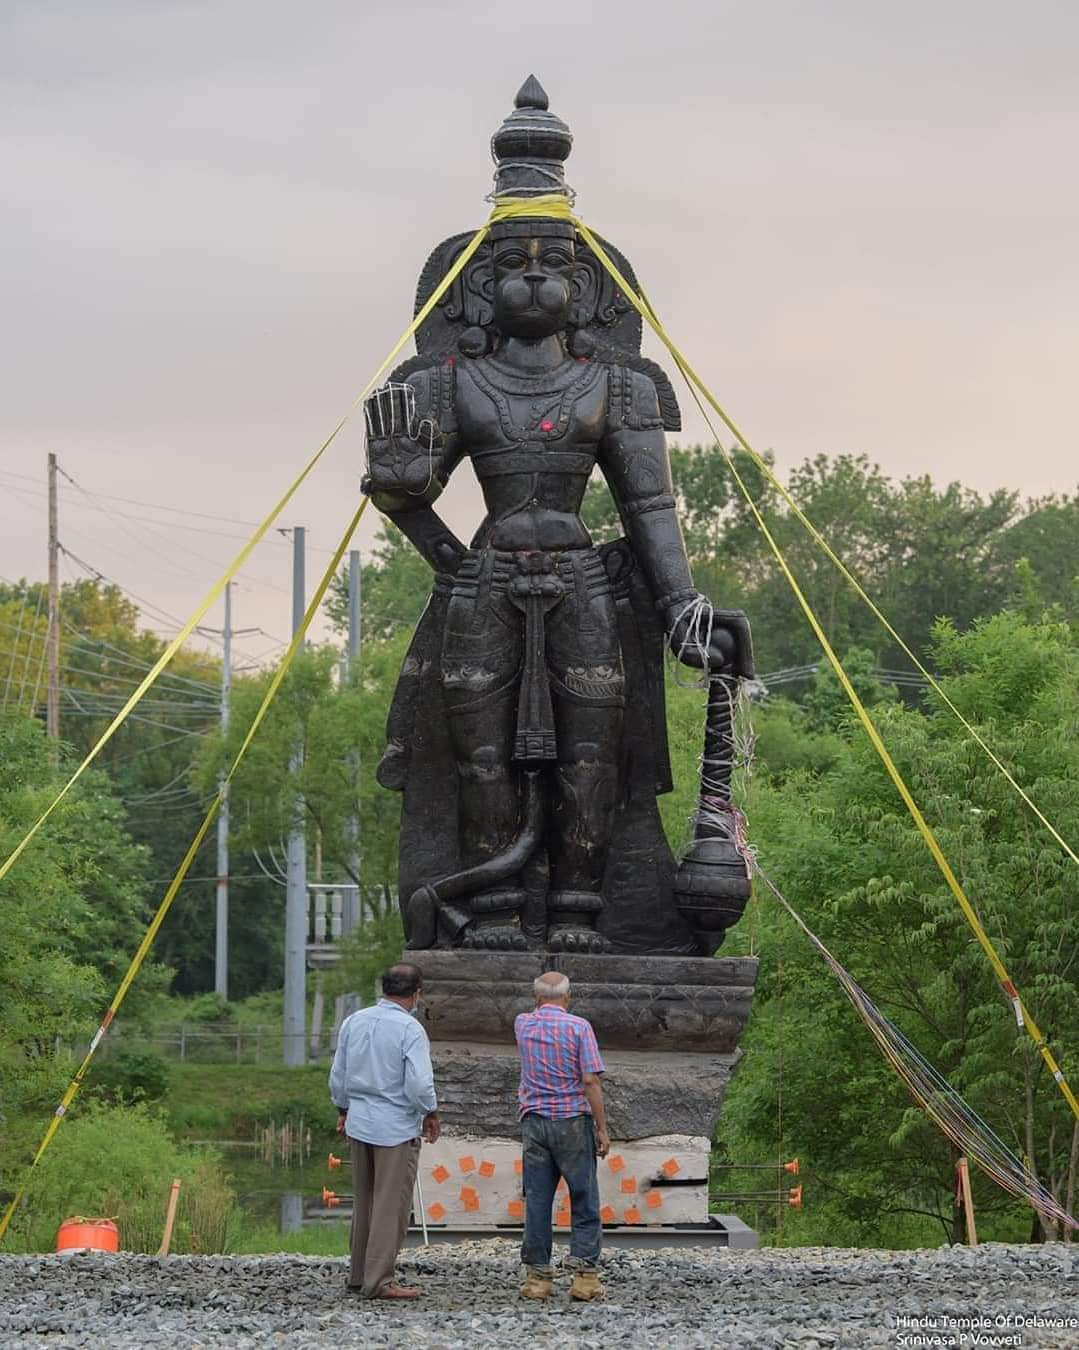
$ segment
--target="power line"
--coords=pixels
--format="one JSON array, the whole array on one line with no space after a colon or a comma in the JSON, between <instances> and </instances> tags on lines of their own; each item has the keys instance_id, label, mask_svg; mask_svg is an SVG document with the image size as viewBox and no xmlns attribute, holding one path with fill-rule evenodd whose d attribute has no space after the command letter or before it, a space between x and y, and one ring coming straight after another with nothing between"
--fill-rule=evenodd
<instances>
[{"instance_id":1,"label":"power line","mask_svg":"<svg viewBox=\"0 0 1079 1350\"><path fill-rule=\"evenodd\" d=\"M85 494L96 499L119 502L178 515L247 527L254 531L260 522L229 517L156 503L100 492L91 493L79 485L65 473L72 485ZM199 530L203 527L164 522L147 522L144 518L121 512L113 513L125 519L165 528ZM20 479L38 486L33 495L44 496L44 480L28 475L17 474L7 470L0 470L0 475ZM208 530L204 532L242 541L246 541L250 536ZM334 550L309 544L308 549L331 557ZM264 541L279 547L290 547L288 541L275 539L268 536ZM10 490L28 493L34 490L27 488L13 488Z\"/></svg>"},{"instance_id":2,"label":"power line","mask_svg":"<svg viewBox=\"0 0 1079 1350\"><path fill-rule=\"evenodd\" d=\"M107 640L84 633L66 621L64 627L88 644L105 648L111 653L118 653L109 657L110 662L146 672L153 670L153 665L139 660ZM200 681L188 676L184 676L172 671L163 671L158 678L162 680L168 679L188 685L205 692L215 692L216 684Z\"/></svg>"},{"instance_id":3,"label":"power line","mask_svg":"<svg viewBox=\"0 0 1079 1350\"><path fill-rule=\"evenodd\" d=\"M202 737L209 733L203 730L191 729L179 733L175 736L159 741L153 745L141 747L121 755L111 755L107 763L107 768L148 753L156 753L167 747L175 744L182 740L192 737Z\"/></svg>"}]
</instances>

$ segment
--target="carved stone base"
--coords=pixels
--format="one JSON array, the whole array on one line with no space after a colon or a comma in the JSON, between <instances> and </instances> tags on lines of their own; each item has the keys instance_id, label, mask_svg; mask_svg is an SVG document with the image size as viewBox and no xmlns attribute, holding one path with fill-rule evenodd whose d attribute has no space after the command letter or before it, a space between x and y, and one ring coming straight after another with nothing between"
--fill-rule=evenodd
<instances>
[{"instance_id":1,"label":"carved stone base","mask_svg":"<svg viewBox=\"0 0 1079 1350\"><path fill-rule=\"evenodd\" d=\"M725 1091L740 1055L686 1054L659 1052L608 1051L600 1039L607 1070L602 1083L611 1139L626 1141L671 1134L710 1138L721 1113ZM439 1041L431 1046L441 1121L448 1130L511 1137L519 1137L517 1098L520 1064L514 1047Z\"/></svg>"},{"instance_id":2,"label":"carved stone base","mask_svg":"<svg viewBox=\"0 0 1079 1350\"><path fill-rule=\"evenodd\" d=\"M602 1050L670 1051L680 1055L733 1056L749 1016L758 963L755 958L708 958L667 956L588 955L433 950L416 955L423 973L424 995L422 1015L432 1042L450 1041L514 1046L513 1023L517 1014L534 1007L532 980L548 968L564 972L571 980L571 1010L591 1021Z\"/></svg>"}]
</instances>

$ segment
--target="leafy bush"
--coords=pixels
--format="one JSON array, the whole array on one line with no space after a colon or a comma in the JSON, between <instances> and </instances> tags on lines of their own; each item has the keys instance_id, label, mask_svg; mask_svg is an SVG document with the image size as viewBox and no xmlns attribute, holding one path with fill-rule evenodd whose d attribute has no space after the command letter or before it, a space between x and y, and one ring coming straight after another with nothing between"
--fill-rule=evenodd
<instances>
[{"instance_id":1,"label":"leafy bush","mask_svg":"<svg viewBox=\"0 0 1079 1350\"><path fill-rule=\"evenodd\" d=\"M222 1023L230 1021L232 1017L232 1009L228 1001L215 992L207 992L192 999L186 1010L185 1016L187 1020L208 1023Z\"/></svg>"},{"instance_id":2,"label":"leafy bush","mask_svg":"<svg viewBox=\"0 0 1079 1350\"><path fill-rule=\"evenodd\" d=\"M238 1211L216 1154L184 1152L174 1141L165 1124L144 1102L116 1105L90 1100L67 1122L34 1171L25 1202L9 1229L8 1248L12 1251L47 1251L53 1248L57 1227L69 1216L116 1217L123 1250L155 1253L160 1243L171 1181L180 1179L181 1189L171 1248L174 1253L202 1253L229 1250L238 1232Z\"/></svg>"},{"instance_id":3,"label":"leafy bush","mask_svg":"<svg viewBox=\"0 0 1079 1350\"><path fill-rule=\"evenodd\" d=\"M115 1058L106 1060L94 1069L90 1084L103 1098L116 1102L156 1101L165 1095L169 1084L169 1068L165 1060L151 1051L124 1051Z\"/></svg>"}]
</instances>

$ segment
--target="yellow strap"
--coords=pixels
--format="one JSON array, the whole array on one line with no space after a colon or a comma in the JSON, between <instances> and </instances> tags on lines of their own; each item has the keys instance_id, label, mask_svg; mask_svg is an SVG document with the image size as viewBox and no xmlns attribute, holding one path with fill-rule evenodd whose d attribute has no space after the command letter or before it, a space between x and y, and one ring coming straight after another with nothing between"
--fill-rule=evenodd
<instances>
[{"instance_id":1,"label":"yellow strap","mask_svg":"<svg viewBox=\"0 0 1079 1350\"><path fill-rule=\"evenodd\" d=\"M5 1235L14 1213L24 1197L29 1177L48 1148L79 1089L97 1049L128 992L179 889L218 812L224 796L286 674L369 501L364 496L350 522L281 661L239 749L133 957L82 1062L61 1098L30 1164L26 1176L0 1218L0 1241ZM477 231L342 418L274 508L160 658L55 799L0 868L1 881L31 840L138 702L263 535L384 372L430 313L485 239L489 226L485 224Z\"/></svg>"},{"instance_id":2,"label":"yellow strap","mask_svg":"<svg viewBox=\"0 0 1079 1350\"><path fill-rule=\"evenodd\" d=\"M485 238L489 227L485 224L475 234L339 421L219 579L213 585L177 635L171 641L63 787L0 866L0 882L5 877L34 837L140 701L222 592L225 586L242 566L359 406L419 327L429 315L457 276L462 271Z\"/></svg>"},{"instance_id":3,"label":"yellow strap","mask_svg":"<svg viewBox=\"0 0 1079 1350\"><path fill-rule=\"evenodd\" d=\"M536 218L559 219L578 225L568 198L562 194L539 194L530 198L505 198L496 202L488 220L488 226L503 220L526 218Z\"/></svg>"},{"instance_id":4,"label":"yellow strap","mask_svg":"<svg viewBox=\"0 0 1079 1350\"><path fill-rule=\"evenodd\" d=\"M730 453L715 436L737 484L849 700L954 897L1023 1024L1076 1117L1079 1118L1079 1104L1038 1027L1034 1022L931 829L921 812L869 714L858 695L741 476ZM709 403L757 463L764 463L675 345L652 310L626 281L592 232L578 219L576 223L579 232L630 302L646 320L670 352L687 382Z\"/></svg>"},{"instance_id":5,"label":"yellow strap","mask_svg":"<svg viewBox=\"0 0 1079 1350\"><path fill-rule=\"evenodd\" d=\"M306 610L300 627L294 635L269 685L250 726L150 924L119 985L100 1027L53 1115L29 1166L25 1178L0 1218L0 1241L4 1237L11 1220L26 1191L30 1176L49 1146L80 1087L98 1047L125 998L217 814L234 776L263 721L318 609L370 499L364 497L355 512Z\"/></svg>"},{"instance_id":6,"label":"yellow strap","mask_svg":"<svg viewBox=\"0 0 1079 1350\"><path fill-rule=\"evenodd\" d=\"M763 457L757 452L722 406L711 396L668 339L642 288L636 296L585 225L572 212L566 198L552 194L530 199L505 199L492 214L490 221L539 215L572 220L612 276L671 351L687 379L691 379L705 395L726 427L781 496L798 520L968 733L1071 860L1079 865L1079 855L1059 832L921 661L802 510L790 492ZM718 447L727 454L717 436Z\"/></svg>"}]
</instances>

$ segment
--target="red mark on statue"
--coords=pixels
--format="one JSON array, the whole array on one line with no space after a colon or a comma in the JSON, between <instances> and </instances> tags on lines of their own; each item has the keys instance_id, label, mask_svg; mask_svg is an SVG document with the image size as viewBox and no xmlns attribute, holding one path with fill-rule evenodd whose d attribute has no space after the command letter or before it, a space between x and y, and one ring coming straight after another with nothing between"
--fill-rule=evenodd
<instances>
[{"instance_id":1,"label":"red mark on statue","mask_svg":"<svg viewBox=\"0 0 1079 1350\"><path fill-rule=\"evenodd\" d=\"M540 425L540 430L544 432L549 432L554 429L554 422L550 420L543 420Z\"/></svg>"}]
</instances>

